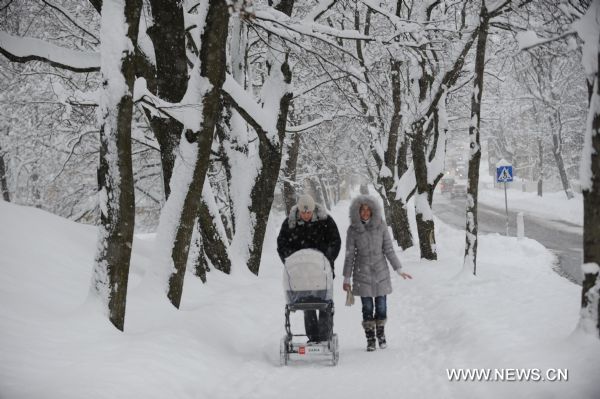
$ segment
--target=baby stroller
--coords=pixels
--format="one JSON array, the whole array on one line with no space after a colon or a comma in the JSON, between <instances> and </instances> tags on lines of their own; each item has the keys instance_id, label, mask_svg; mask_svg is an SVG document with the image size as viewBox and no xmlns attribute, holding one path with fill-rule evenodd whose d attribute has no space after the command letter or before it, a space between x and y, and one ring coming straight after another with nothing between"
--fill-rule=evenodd
<instances>
[{"instance_id":1,"label":"baby stroller","mask_svg":"<svg viewBox=\"0 0 600 399\"><path fill-rule=\"evenodd\" d=\"M334 312L333 297L333 277L329 261L321 252L310 249L306 249L295 252L285 260L283 283L287 303L285 307L285 327L286 333L280 342L280 365L287 365L290 359L322 358L330 360L332 365L337 365L339 357L338 338L333 332L333 316ZM307 334L292 334L290 320L290 312L312 310L328 313L330 324L329 335L328 339L320 342L311 342L307 343L294 341L294 337L307 337Z\"/></svg>"}]
</instances>

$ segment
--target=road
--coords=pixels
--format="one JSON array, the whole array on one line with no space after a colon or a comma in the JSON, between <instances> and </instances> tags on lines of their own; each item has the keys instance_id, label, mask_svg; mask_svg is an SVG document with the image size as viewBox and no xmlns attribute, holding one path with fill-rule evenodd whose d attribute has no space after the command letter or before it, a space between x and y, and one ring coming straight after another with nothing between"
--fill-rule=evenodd
<instances>
[{"instance_id":1,"label":"road","mask_svg":"<svg viewBox=\"0 0 600 399\"><path fill-rule=\"evenodd\" d=\"M524 213L524 224L525 236L539 242L554 253L557 258L558 264L554 266L554 270L562 276L580 285L583 278L581 267L583 258L582 243L582 227L568 222L546 219ZM450 199L448 195L443 195L436 191L433 203L434 214L446 223L464 230L465 222L465 198ZM478 208L478 224L480 233L506 233L506 217L505 210L495 208L479 203ZM509 236L516 236L516 225L517 211L512 211L509 207Z\"/></svg>"}]
</instances>

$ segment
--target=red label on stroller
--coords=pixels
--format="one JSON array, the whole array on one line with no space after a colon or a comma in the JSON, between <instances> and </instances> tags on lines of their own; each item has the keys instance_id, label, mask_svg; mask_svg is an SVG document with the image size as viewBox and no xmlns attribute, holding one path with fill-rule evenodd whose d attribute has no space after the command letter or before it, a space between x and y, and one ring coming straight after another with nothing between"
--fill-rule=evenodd
<instances>
[{"instance_id":1,"label":"red label on stroller","mask_svg":"<svg viewBox=\"0 0 600 399\"><path fill-rule=\"evenodd\" d=\"M298 354L303 355L305 354L305 348L306 347L302 346L298 348Z\"/></svg>"}]
</instances>

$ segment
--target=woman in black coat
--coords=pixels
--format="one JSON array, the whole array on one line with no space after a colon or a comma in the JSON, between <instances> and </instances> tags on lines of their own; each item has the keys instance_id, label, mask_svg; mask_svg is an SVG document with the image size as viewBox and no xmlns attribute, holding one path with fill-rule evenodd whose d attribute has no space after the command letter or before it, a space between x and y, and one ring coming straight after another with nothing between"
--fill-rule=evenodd
<instances>
[{"instance_id":1,"label":"woman in black coat","mask_svg":"<svg viewBox=\"0 0 600 399\"><path fill-rule=\"evenodd\" d=\"M279 256L284 264L286 258L295 252L302 249L314 249L323 253L330 263L333 276L335 277L334 268L334 262L340 252L341 240L336 223L321 205L315 203L310 195L301 195L298 200L297 204L292 208L288 217L283 223L277 239L277 248ZM306 333L310 341L318 342L327 340L331 332L331 315L325 312L319 312L319 319L315 311L304 311Z\"/></svg>"}]
</instances>

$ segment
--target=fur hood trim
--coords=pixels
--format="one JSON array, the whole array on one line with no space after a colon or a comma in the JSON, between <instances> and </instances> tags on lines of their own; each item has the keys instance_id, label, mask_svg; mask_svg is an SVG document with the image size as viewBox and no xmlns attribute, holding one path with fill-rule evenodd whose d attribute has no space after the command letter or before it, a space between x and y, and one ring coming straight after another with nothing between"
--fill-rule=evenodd
<instances>
[{"instance_id":1,"label":"fur hood trim","mask_svg":"<svg viewBox=\"0 0 600 399\"><path fill-rule=\"evenodd\" d=\"M291 209L289 214L288 219L289 228L294 228L298 224L303 224L304 222L300 217L297 205L294 205ZM315 207L311 221L314 222L320 220L324 220L328 218L328 214L324 207L317 203L315 203Z\"/></svg>"},{"instance_id":2,"label":"fur hood trim","mask_svg":"<svg viewBox=\"0 0 600 399\"><path fill-rule=\"evenodd\" d=\"M349 210L349 214L351 226L356 229L361 231L367 228L377 228L383 221L381 208L378 201L373 196L365 195L361 195L354 198L351 203ZM359 211L362 204L366 204L371 210L372 214L369 223L366 225L361 222Z\"/></svg>"}]
</instances>

